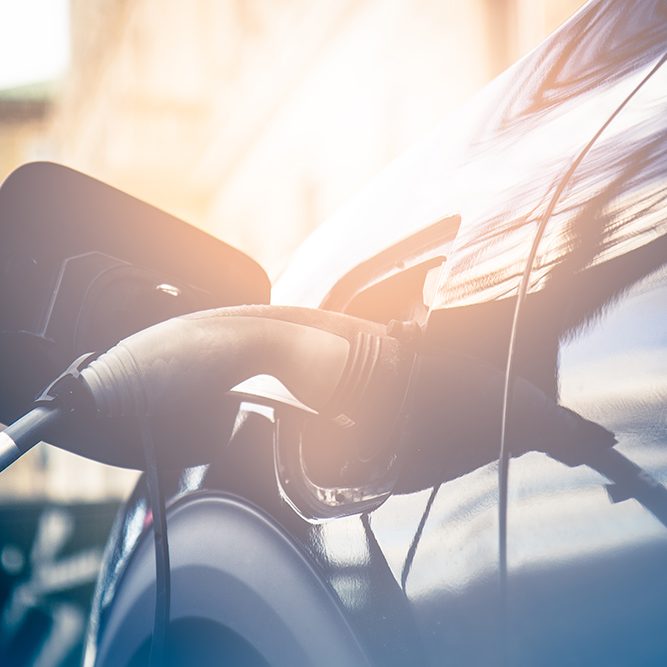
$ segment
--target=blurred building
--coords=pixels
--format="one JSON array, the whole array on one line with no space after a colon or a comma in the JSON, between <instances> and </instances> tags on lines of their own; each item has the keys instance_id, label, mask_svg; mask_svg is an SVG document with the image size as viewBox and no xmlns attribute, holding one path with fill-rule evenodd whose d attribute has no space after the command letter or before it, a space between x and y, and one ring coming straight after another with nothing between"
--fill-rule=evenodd
<instances>
[{"instance_id":1,"label":"blurred building","mask_svg":"<svg viewBox=\"0 0 667 667\"><path fill-rule=\"evenodd\" d=\"M41 83L0 90L0 179L19 164L31 159L37 159L46 152L45 145L48 141L50 126L50 111L54 87Z\"/></svg>"},{"instance_id":2,"label":"blurred building","mask_svg":"<svg viewBox=\"0 0 667 667\"><path fill-rule=\"evenodd\" d=\"M482 85L538 43L581 5L581 0L243 0L70 0L71 42L70 68L55 98L9 100L0 93L0 140L2 177L17 163L43 156L80 169L205 228L255 257L275 278L298 242L391 160L424 135ZM60 497L122 494L131 481L91 462L72 464L72 455L35 452L11 471L15 484L4 480L0 493L50 493Z\"/></svg>"}]
</instances>

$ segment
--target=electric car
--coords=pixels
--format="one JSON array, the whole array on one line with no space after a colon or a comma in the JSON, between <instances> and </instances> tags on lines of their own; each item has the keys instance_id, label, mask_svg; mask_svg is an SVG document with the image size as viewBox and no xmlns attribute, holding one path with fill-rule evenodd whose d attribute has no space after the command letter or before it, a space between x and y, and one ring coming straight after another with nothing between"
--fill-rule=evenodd
<instances>
[{"instance_id":1,"label":"electric car","mask_svg":"<svg viewBox=\"0 0 667 667\"><path fill-rule=\"evenodd\" d=\"M8 179L0 191L0 210L22 211L0 253L14 280L4 297L5 363L15 363L12 385L2 389L5 418L29 408L29 397L81 353L103 350L126 334L173 315L236 303L297 307L378 324L412 356L399 400L374 406L372 418L316 410L276 377L257 373L205 405L220 425L196 465L170 466L160 471L169 547L170 620L167 635L166 664L301 665L665 665L667 661L667 221L667 6L663 1L612 1L588 3L544 43L504 73L307 239L270 293L263 270L235 250L105 185L51 164L28 165ZM150 490L144 475L117 518L99 577L87 634L86 666L146 665L155 628L156 572ZM176 405L170 419L183 451L199 450L200 425ZM48 244L41 264L28 249L46 214L63 240L59 250ZM19 276L31 299L15 299ZM36 358L44 361L18 368L21 354Z\"/></svg>"}]
</instances>

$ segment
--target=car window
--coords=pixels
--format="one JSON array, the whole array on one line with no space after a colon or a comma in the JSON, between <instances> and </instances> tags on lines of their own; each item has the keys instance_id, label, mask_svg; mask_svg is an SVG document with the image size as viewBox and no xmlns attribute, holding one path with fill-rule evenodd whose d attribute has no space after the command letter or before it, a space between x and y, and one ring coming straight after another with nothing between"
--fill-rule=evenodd
<instances>
[{"instance_id":1,"label":"car window","mask_svg":"<svg viewBox=\"0 0 667 667\"><path fill-rule=\"evenodd\" d=\"M556 205L537 249L526 298L516 324L506 437L510 460L507 526L507 580L511 665L611 664L626 665L667 663L667 640L661 627L667 608L667 489L667 227L667 69L662 65L613 120L581 162Z\"/></svg>"}]
</instances>

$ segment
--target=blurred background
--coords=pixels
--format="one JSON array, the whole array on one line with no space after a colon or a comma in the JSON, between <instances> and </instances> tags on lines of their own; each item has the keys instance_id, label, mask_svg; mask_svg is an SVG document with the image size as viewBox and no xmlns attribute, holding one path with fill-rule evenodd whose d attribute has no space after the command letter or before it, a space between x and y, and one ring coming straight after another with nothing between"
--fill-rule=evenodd
<instances>
[{"instance_id":1,"label":"blurred background","mask_svg":"<svg viewBox=\"0 0 667 667\"><path fill-rule=\"evenodd\" d=\"M536 45L583 3L578 0L192 0L0 0L0 181L23 162L45 159L60 162L96 177L208 230L255 257L275 280L299 241L388 163L423 136L481 86ZM117 504L130 490L137 473L114 470L41 445L11 468L0 480L0 654L2 664L77 665L87 605L104 541ZM37 627L43 642L35 649ZM20 641L31 636L30 651Z\"/></svg>"}]
</instances>

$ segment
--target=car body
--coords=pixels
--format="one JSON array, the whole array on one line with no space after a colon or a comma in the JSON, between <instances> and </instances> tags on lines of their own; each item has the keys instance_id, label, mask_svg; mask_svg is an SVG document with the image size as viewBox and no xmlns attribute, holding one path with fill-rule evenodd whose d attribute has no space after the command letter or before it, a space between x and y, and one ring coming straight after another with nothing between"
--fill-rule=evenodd
<instances>
[{"instance_id":1,"label":"car body","mask_svg":"<svg viewBox=\"0 0 667 667\"><path fill-rule=\"evenodd\" d=\"M667 72L667 7L664 2L590 2L531 54L509 69L306 241L273 291L273 302L335 310L370 319L420 322L418 362L402 414L395 416L396 439L374 444L363 458L344 427L313 413L262 377L235 389L236 420L230 441L221 441L209 464L165 475L172 570L173 658L189 664L214 664L223 654L230 664L310 665L667 664L667 592L667 513L662 484L667 482ZM98 584L86 647L86 665L143 664L151 635L155 586L150 513L143 479L116 521ZM563 405L613 434L616 446L598 451L583 441L560 442L539 402Z\"/></svg>"}]
</instances>

